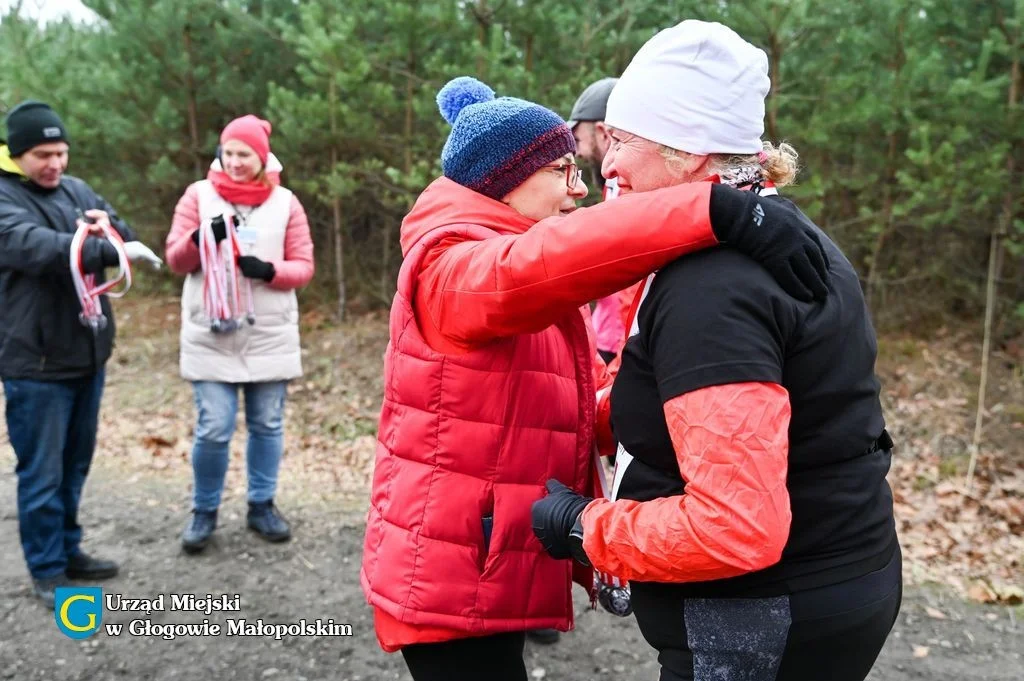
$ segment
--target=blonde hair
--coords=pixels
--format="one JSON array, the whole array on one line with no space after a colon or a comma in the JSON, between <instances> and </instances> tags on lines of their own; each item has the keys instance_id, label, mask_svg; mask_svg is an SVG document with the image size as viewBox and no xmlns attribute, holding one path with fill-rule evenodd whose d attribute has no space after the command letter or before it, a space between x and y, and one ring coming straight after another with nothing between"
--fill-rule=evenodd
<instances>
[{"instance_id":1,"label":"blonde hair","mask_svg":"<svg viewBox=\"0 0 1024 681\"><path fill-rule=\"evenodd\" d=\"M761 164L765 172L766 178L780 188L795 182L799 169L799 156L794 147L784 141L776 147L769 141L762 142L764 158Z\"/></svg>"},{"instance_id":2,"label":"blonde hair","mask_svg":"<svg viewBox=\"0 0 1024 681\"><path fill-rule=\"evenodd\" d=\"M273 188L274 184L270 180L267 174L265 164L254 177L253 180L259 183L268 188Z\"/></svg>"},{"instance_id":3,"label":"blonde hair","mask_svg":"<svg viewBox=\"0 0 1024 681\"><path fill-rule=\"evenodd\" d=\"M783 187L793 183L799 170L799 157L794 147L783 141L776 147L771 141L763 141L761 153L750 155L722 154L710 154L708 166L712 172L720 174L731 169L755 165L760 166L766 179L778 187ZM659 150L672 172L681 175L691 173L692 158L696 155L659 144Z\"/></svg>"}]
</instances>

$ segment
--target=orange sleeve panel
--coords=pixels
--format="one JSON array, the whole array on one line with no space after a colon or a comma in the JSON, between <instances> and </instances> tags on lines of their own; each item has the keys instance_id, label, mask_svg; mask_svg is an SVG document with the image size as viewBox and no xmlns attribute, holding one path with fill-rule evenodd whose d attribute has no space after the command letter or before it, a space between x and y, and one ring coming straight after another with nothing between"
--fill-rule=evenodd
<instances>
[{"instance_id":1,"label":"orange sleeve panel","mask_svg":"<svg viewBox=\"0 0 1024 681\"><path fill-rule=\"evenodd\" d=\"M449 342L466 347L498 338L539 331L558 321L577 307L622 288L684 254L717 245L709 217L710 183L693 183L630 196L536 223L524 233L485 239L443 243L434 247L439 253L426 262L417 279L417 297L424 301L417 309L417 317L424 313Z\"/></svg>"},{"instance_id":2,"label":"orange sleeve panel","mask_svg":"<svg viewBox=\"0 0 1024 681\"><path fill-rule=\"evenodd\" d=\"M583 512L584 548L595 569L629 580L664 582L694 582L726 578L767 568L779 560L789 535L791 512L786 484L788 464L788 430L791 413L787 390L774 383L741 383L708 387L674 398L663 405L680 472L686 484L684 495L645 501L595 499Z\"/></svg>"}]
</instances>

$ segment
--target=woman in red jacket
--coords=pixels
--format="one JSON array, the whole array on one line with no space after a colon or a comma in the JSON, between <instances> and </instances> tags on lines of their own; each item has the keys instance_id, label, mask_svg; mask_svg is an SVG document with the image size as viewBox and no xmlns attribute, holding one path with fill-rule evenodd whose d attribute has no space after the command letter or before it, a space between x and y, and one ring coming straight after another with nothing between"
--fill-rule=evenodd
<instances>
[{"instance_id":1,"label":"woman in red jacket","mask_svg":"<svg viewBox=\"0 0 1024 681\"><path fill-rule=\"evenodd\" d=\"M732 250L714 249L682 257L647 278L612 391L612 422L619 444L611 501L587 499L552 480L549 496L534 506L535 530L553 556L570 557L630 581L634 614L646 640L659 651L662 681L732 679L755 681L863 681L893 625L901 598L901 565L887 475L892 443L885 431L874 368L876 341L857 275L841 251L821 232L831 264L830 293L823 302L793 301L759 265ZM806 220L777 190L796 175L795 151L762 143L764 103L769 84L765 54L722 25L688 21L658 34L640 50L621 78L607 106L613 141L602 171L631 196L701 179L746 188L764 210L783 208Z\"/></svg>"},{"instance_id":2,"label":"woman in red jacket","mask_svg":"<svg viewBox=\"0 0 1024 681\"><path fill-rule=\"evenodd\" d=\"M525 100L495 97L490 88L472 78L458 78L439 92L438 105L452 129L442 154L443 175L425 190L401 226L403 261L390 318L390 340L385 359L385 387L361 574L363 589L374 608L377 637L385 651L401 649L414 679L526 679L522 656L525 630L551 627L564 631L572 627L571 565L548 557L529 529L530 505L543 495L545 479L557 476L579 491L593 490L591 471L597 391L607 382L588 323L587 302L625 287L678 256L725 241L762 262L802 297L824 294L827 275L815 237L788 213L780 224L774 210L756 217L754 195L708 184L673 188L576 211L574 202L587 194L574 161L575 145L571 131L555 113ZM578 581L591 587L590 570L579 570Z\"/></svg>"}]
</instances>

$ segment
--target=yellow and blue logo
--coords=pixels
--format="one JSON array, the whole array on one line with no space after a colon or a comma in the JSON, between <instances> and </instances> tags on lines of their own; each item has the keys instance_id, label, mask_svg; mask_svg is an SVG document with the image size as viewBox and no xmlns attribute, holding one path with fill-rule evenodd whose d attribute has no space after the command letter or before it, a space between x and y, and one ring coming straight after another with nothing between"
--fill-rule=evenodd
<instances>
[{"instance_id":1,"label":"yellow and blue logo","mask_svg":"<svg viewBox=\"0 0 1024 681\"><path fill-rule=\"evenodd\" d=\"M101 625L103 609L102 587L57 587L55 591L55 601L54 612L58 629L68 637L74 639L85 639L98 631Z\"/></svg>"}]
</instances>

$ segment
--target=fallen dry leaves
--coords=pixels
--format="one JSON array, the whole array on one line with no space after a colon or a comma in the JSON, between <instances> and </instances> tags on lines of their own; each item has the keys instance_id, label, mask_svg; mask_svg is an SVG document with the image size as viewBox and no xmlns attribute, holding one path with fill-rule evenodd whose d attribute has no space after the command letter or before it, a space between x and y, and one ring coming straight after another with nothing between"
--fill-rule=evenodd
<instances>
[{"instance_id":1,"label":"fallen dry leaves","mask_svg":"<svg viewBox=\"0 0 1024 681\"><path fill-rule=\"evenodd\" d=\"M879 365L887 423L896 443L890 481L893 488L898 529L905 562L905 576L910 583L935 582L946 584L970 599L986 603L1021 603L1024 580L1024 383L1020 379L1020 368L995 358L986 404L992 405L986 415L984 436L973 488L967 493L964 483L974 418L977 375L973 372L980 356L977 345L949 337L928 342L906 339L882 341Z\"/></svg>"}]
</instances>

